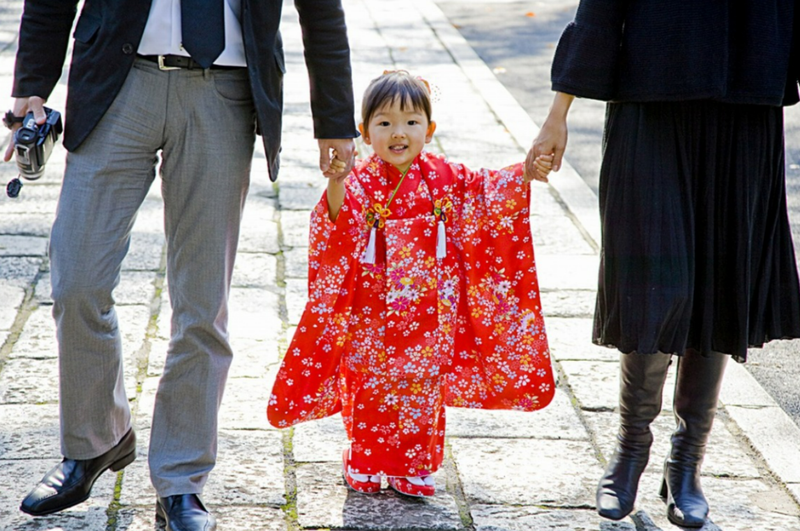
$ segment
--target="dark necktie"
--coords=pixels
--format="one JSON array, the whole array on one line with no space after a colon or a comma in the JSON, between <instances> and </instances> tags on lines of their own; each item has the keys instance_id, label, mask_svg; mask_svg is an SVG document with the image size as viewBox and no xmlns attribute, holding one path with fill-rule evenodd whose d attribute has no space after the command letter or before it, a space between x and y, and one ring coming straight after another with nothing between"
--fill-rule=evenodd
<instances>
[{"instance_id":1,"label":"dark necktie","mask_svg":"<svg viewBox=\"0 0 800 531\"><path fill-rule=\"evenodd\" d=\"M182 42L183 47L200 66L207 68L211 66L225 48L223 0L181 0Z\"/></svg>"}]
</instances>

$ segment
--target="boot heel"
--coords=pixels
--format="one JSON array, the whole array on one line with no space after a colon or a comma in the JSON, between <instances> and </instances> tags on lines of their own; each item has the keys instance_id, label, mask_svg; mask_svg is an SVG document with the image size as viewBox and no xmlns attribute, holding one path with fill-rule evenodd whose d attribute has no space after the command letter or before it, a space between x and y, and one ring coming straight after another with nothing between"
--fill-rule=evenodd
<instances>
[{"instance_id":1,"label":"boot heel","mask_svg":"<svg viewBox=\"0 0 800 531\"><path fill-rule=\"evenodd\" d=\"M668 488L666 480L666 478L662 478L662 481L659 494L660 498L665 502L667 501L668 497Z\"/></svg>"},{"instance_id":2,"label":"boot heel","mask_svg":"<svg viewBox=\"0 0 800 531\"><path fill-rule=\"evenodd\" d=\"M155 517L157 522L161 523L165 523L166 521L166 516L165 512L160 503L156 502L156 506Z\"/></svg>"},{"instance_id":3,"label":"boot heel","mask_svg":"<svg viewBox=\"0 0 800 531\"><path fill-rule=\"evenodd\" d=\"M130 464L135 460L136 456L136 451L134 450L109 466L109 469L114 472L121 470Z\"/></svg>"}]
</instances>

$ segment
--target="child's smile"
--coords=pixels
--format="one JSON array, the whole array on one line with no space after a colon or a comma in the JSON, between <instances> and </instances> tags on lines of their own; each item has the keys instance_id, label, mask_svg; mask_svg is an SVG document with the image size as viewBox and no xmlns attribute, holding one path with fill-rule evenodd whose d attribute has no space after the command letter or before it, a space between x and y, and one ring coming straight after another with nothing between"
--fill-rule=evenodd
<instances>
[{"instance_id":1,"label":"child's smile","mask_svg":"<svg viewBox=\"0 0 800 531\"><path fill-rule=\"evenodd\" d=\"M402 107L399 100L395 100L388 104L383 106L371 117L368 124L361 124L360 128L363 135L365 143L372 146L376 154L384 161L393 165L400 171L406 171L413 161L431 139L435 128L435 122L429 122L426 115L423 111L414 108L408 102Z\"/></svg>"}]
</instances>

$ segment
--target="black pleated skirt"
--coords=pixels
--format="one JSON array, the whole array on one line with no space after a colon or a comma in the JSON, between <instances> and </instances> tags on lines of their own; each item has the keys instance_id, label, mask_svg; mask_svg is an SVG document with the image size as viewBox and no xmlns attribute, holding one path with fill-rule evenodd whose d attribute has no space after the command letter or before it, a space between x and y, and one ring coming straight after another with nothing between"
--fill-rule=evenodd
<instances>
[{"instance_id":1,"label":"black pleated skirt","mask_svg":"<svg viewBox=\"0 0 800 531\"><path fill-rule=\"evenodd\" d=\"M698 101L661 103L608 103L599 194L602 224L602 248L593 342L626 352L682 354L686 349L730 354L739 362L745 361L748 347L759 347L771 339L800 337L800 289L786 206L782 108Z\"/></svg>"}]
</instances>

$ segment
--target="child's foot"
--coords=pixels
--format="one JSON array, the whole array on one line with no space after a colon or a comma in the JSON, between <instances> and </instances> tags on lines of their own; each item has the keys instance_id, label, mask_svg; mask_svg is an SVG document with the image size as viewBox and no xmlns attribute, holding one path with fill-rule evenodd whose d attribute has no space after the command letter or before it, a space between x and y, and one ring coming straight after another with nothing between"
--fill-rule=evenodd
<instances>
[{"instance_id":1,"label":"child's foot","mask_svg":"<svg viewBox=\"0 0 800 531\"><path fill-rule=\"evenodd\" d=\"M430 475L417 477L388 477L387 480L390 487L397 492L408 496L417 497L427 497L435 495L435 479Z\"/></svg>"},{"instance_id":2,"label":"child's foot","mask_svg":"<svg viewBox=\"0 0 800 531\"><path fill-rule=\"evenodd\" d=\"M343 467L343 476L345 481L350 488L358 492L365 493L376 493L380 491L381 487L381 480L379 475L358 474L353 472L349 465L349 448L345 448L342 455Z\"/></svg>"}]
</instances>

